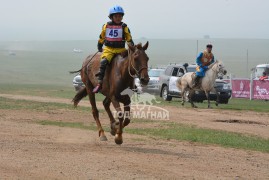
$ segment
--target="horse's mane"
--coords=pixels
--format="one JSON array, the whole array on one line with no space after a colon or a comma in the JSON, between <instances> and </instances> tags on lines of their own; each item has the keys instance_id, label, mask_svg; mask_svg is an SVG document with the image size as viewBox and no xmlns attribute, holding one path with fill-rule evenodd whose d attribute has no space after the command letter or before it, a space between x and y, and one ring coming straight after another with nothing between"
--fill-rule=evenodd
<instances>
[{"instance_id":1,"label":"horse's mane","mask_svg":"<svg viewBox=\"0 0 269 180\"><path fill-rule=\"evenodd\" d=\"M218 60L216 60L216 61L208 66L209 70L210 69L216 64L223 64L222 61Z\"/></svg>"}]
</instances>

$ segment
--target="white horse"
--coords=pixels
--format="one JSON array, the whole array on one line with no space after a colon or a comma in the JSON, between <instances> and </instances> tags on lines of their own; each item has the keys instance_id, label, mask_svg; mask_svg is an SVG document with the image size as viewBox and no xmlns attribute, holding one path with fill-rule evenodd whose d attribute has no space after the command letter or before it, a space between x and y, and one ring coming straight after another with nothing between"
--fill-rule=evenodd
<instances>
[{"instance_id":1,"label":"white horse","mask_svg":"<svg viewBox=\"0 0 269 180\"><path fill-rule=\"evenodd\" d=\"M208 70L206 71L205 76L200 81L200 82L199 86L192 88L191 89L193 82L193 77L194 72L190 72L185 74L180 78L178 79L176 84L179 90L180 88L181 92L182 100L182 104L184 107L186 92L190 92L189 93L188 97L192 107L197 108L194 104L192 100L192 96L194 95L195 91L196 90L200 91L200 90L204 91L208 101L208 108L211 108L210 103L209 95L210 91L212 91L216 93L217 97L216 106L218 106L219 99L219 95L216 90L214 86L215 86L215 81L219 73L221 73L224 75L227 73L222 62L217 60L216 62L208 66Z\"/></svg>"}]
</instances>

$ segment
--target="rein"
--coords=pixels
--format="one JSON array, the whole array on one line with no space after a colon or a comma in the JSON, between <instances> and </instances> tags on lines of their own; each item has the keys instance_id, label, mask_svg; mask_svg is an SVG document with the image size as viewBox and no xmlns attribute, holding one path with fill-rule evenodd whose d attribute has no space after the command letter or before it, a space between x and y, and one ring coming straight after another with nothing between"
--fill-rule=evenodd
<instances>
[{"instance_id":1,"label":"rein","mask_svg":"<svg viewBox=\"0 0 269 180\"><path fill-rule=\"evenodd\" d=\"M135 78L135 76L139 77L139 73L144 69L146 69L149 67L142 67L138 70L135 68L133 63L134 59L134 57L133 59L131 55L131 51L132 50L128 49L128 62L129 60L128 69L129 75L134 78ZM133 74L135 75L131 74L131 67L135 70L135 74Z\"/></svg>"}]
</instances>

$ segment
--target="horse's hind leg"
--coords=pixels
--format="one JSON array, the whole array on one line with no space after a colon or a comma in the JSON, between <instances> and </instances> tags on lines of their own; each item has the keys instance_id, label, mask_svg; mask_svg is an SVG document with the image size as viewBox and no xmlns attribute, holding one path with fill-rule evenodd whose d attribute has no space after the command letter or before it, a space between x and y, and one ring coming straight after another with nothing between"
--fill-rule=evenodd
<instances>
[{"instance_id":1,"label":"horse's hind leg","mask_svg":"<svg viewBox=\"0 0 269 180\"><path fill-rule=\"evenodd\" d=\"M181 94L182 98L182 102L181 105L184 106L185 102L185 90L182 90Z\"/></svg>"},{"instance_id":2,"label":"horse's hind leg","mask_svg":"<svg viewBox=\"0 0 269 180\"><path fill-rule=\"evenodd\" d=\"M88 90L89 98L92 108L92 113L97 125L98 130L100 139L102 141L107 141L107 139L104 133L104 131L101 125L99 118L99 112L96 106L95 94L93 94L91 90Z\"/></svg>"},{"instance_id":3,"label":"horse's hind leg","mask_svg":"<svg viewBox=\"0 0 269 180\"><path fill-rule=\"evenodd\" d=\"M192 99L192 98L195 92L194 90L190 90L189 93L189 102L190 102L192 107L195 108L197 108L196 104L195 106Z\"/></svg>"},{"instance_id":4,"label":"horse's hind leg","mask_svg":"<svg viewBox=\"0 0 269 180\"><path fill-rule=\"evenodd\" d=\"M108 115L110 119L111 130L110 132L112 136L113 134L113 137L116 133L115 124L115 120L113 116L110 108L111 100L106 97L103 102L103 104Z\"/></svg>"}]
</instances>

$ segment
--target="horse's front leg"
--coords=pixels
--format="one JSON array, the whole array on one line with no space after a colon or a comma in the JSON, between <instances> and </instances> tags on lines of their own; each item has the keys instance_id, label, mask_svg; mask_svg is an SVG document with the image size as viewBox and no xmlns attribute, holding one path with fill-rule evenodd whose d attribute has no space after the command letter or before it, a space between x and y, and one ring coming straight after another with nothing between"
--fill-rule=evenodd
<instances>
[{"instance_id":1,"label":"horse's front leg","mask_svg":"<svg viewBox=\"0 0 269 180\"><path fill-rule=\"evenodd\" d=\"M121 144L123 143L122 134L123 125L124 115L122 111L118 100L117 101L115 97L114 96L111 100L113 105L117 112L117 117L118 115L119 122L115 124L116 133L115 138L115 143L117 144Z\"/></svg>"},{"instance_id":2,"label":"horse's front leg","mask_svg":"<svg viewBox=\"0 0 269 180\"><path fill-rule=\"evenodd\" d=\"M205 91L205 94L207 98L208 102L208 108L211 108L210 101L209 92L211 91Z\"/></svg>"},{"instance_id":3,"label":"horse's front leg","mask_svg":"<svg viewBox=\"0 0 269 180\"><path fill-rule=\"evenodd\" d=\"M130 108L131 102L130 97L126 97L126 98L123 103L124 105L124 117L123 128L129 124L130 122Z\"/></svg>"},{"instance_id":4,"label":"horse's front leg","mask_svg":"<svg viewBox=\"0 0 269 180\"><path fill-rule=\"evenodd\" d=\"M215 104L217 107L219 103L219 96L220 96L215 87L213 91L215 92L215 93L217 97Z\"/></svg>"}]
</instances>

